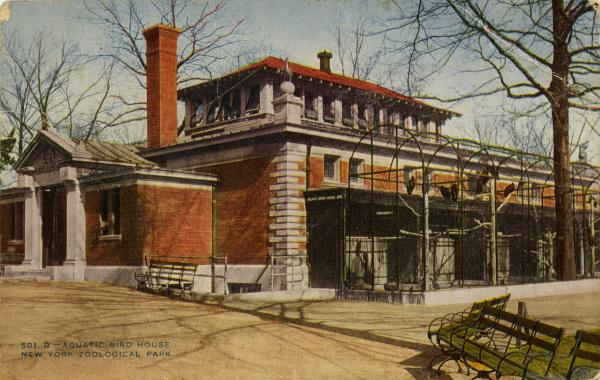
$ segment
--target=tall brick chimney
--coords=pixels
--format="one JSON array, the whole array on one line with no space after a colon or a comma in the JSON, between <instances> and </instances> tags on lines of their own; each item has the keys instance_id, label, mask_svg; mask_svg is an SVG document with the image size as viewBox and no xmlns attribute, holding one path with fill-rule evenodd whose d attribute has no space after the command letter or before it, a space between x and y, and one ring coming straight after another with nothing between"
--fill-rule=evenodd
<instances>
[{"instance_id":1,"label":"tall brick chimney","mask_svg":"<svg viewBox=\"0 0 600 380\"><path fill-rule=\"evenodd\" d=\"M175 144L177 139L177 39L181 30L162 24L157 24L144 30L143 34L146 40L147 76L147 148L155 148Z\"/></svg>"}]
</instances>

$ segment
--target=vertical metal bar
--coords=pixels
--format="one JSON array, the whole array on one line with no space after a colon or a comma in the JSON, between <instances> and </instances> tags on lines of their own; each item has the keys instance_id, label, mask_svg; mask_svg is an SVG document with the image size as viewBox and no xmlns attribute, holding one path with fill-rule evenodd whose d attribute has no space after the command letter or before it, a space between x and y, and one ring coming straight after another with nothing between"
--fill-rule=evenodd
<instances>
[{"instance_id":1,"label":"vertical metal bar","mask_svg":"<svg viewBox=\"0 0 600 380\"><path fill-rule=\"evenodd\" d=\"M376 289L375 288L375 204L374 197L375 195L374 190L375 186L374 179L374 151L373 132L371 129L370 136L370 144L371 166L371 171L370 175L371 179L371 268L372 290Z\"/></svg>"},{"instance_id":2,"label":"vertical metal bar","mask_svg":"<svg viewBox=\"0 0 600 380\"><path fill-rule=\"evenodd\" d=\"M395 144L396 166L396 196L395 200L396 204L396 262L396 279L397 289L400 293L400 228L400 206L399 199L400 195L399 188L399 159L398 155L399 143L398 137L399 132L399 128L395 126ZM405 180L404 173L403 174L403 180Z\"/></svg>"},{"instance_id":3,"label":"vertical metal bar","mask_svg":"<svg viewBox=\"0 0 600 380\"><path fill-rule=\"evenodd\" d=\"M497 182L495 177L493 177L490 184L491 188L490 200L491 216L490 239L490 263L491 285L498 285L497 258L496 242L497 236L497 219L496 200Z\"/></svg>"},{"instance_id":4,"label":"vertical metal bar","mask_svg":"<svg viewBox=\"0 0 600 380\"><path fill-rule=\"evenodd\" d=\"M346 264L347 266L346 257L347 254L346 249L347 245L346 241L347 239L346 235L347 227L347 212L348 202L347 198L350 191L342 193L342 197L341 210L342 214L341 229L341 235L340 237L342 246L341 249L341 259L340 257L341 265L340 275L339 282L340 280L339 288L342 292L344 290L346 281Z\"/></svg>"},{"instance_id":5,"label":"vertical metal bar","mask_svg":"<svg viewBox=\"0 0 600 380\"><path fill-rule=\"evenodd\" d=\"M310 190L311 183L311 179L310 177L312 168L311 167L311 152L313 140L311 136L307 144L307 149L305 161L305 176L306 190Z\"/></svg>"},{"instance_id":6,"label":"vertical metal bar","mask_svg":"<svg viewBox=\"0 0 600 380\"><path fill-rule=\"evenodd\" d=\"M274 289L274 257L272 253L270 254L271 268L271 291L275 290Z\"/></svg>"},{"instance_id":7,"label":"vertical metal bar","mask_svg":"<svg viewBox=\"0 0 600 380\"><path fill-rule=\"evenodd\" d=\"M423 250L422 248L423 256L423 290L426 291L430 289L429 282L429 269L428 265L429 247L429 195L428 191L425 191L424 185L425 181L423 179L423 202L424 206L423 215ZM422 177L425 178L425 176Z\"/></svg>"},{"instance_id":8,"label":"vertical metal bar","mask_svg":"<svg viewBox=\"0 0 600 380\"><path fill-rule=\"evenodd\" d=\"M211 204L212 210L212 222L211 241L212 239L211 248L211 293L215 293L216 289L215 288L215 275L216 267L215 269L216 246L216 203L215 184L212 187L212 200ZM225 294L227 291L225 288L224 290Z\"/></svg>"},{"instance_id":9,"label":"vertical metal bar","mask_svg":"<svg viewBox=\"0 0 600 380\"><path fill-rule=\"evenodd\" d=\"M590 234L592 238L593 239L594 239L595 235L594 211L594 203L595 201L593 197L590 197ZM594 278L595 276L595 246L593 240L590 245L591 263L591 277Z\"/></svg>"}]
</instances>

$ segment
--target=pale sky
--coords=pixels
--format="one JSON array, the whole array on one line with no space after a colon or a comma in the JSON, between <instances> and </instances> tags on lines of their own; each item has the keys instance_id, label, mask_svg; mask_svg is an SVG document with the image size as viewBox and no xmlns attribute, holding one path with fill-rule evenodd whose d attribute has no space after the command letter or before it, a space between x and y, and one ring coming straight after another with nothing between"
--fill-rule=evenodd
<instances>
[{"instance_id":1,"label":"pale sky","mask_svg":"<svg viewBox=\"0 0 600 380\"><path fill-rule=\"evenodd\" d=\"M339 22L349 26L354 25L363 16L385 16L384 0L369 1L368 15L364 15L359 0L225 0L224 8L233 19L245 19L244 24L256 31L256 35L252 37L266 42L282 53L281 58L288 58L293 61L318 68L317 52L326 49L333 52L332 67L334 72L340 72L339 62L336 58L337 43L333 32ZM79 42L80 47L93 52L99 48L98 41L102 41L102 31L85 19L86 11L82 0L52 1L25 1L10 2L10 21L2 21L2 29L3 36L15 30L21 33L31 33L40 29L47 30L59 35L71 36ZM455 105L429 103L463 113L463 117L454 119L445 126L445 133L456 136L465 136L473 122L473 117L478 114L490 116L497 111L497 106L506 100L503 94L492 98L480 99ZM439 92L445 91L444 83L440 83ZM390 88L390 83L380 83L386 87ZM429 89L429 93L435 93L437 89Z\"/></svg>"}]
</instances>

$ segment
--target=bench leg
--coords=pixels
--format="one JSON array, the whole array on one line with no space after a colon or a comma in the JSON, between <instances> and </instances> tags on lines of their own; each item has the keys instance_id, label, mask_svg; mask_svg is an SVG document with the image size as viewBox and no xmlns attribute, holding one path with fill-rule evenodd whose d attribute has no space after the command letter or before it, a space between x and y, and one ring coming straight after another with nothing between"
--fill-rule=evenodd
<instances>
[{"instance_id":1,"label":"bench leg","mask_svg":"<svg viewBox=\"0 0 600 380\"><path fill-rule=\"evenodd\" d=\"M136 286L136 291L146 290L148 289L147 282L145 281L142 282L140 281L139 280Z\"/></svg>"},{"instance_id":2,"label":"bench leg","mask_svg":"<svg viewBox=\"0 0 600 380\"><path fill-rule=\"evenodd\" d=\"M477 378L484 379L492 379L490 376L490 374L496 372L493 370L477 370L477 375L471 379L479 379Z\"/></svg>"},{"instance_id":3,"label":"bench leg","mask_svg":"<svg viewBox=\"0 0 600 380\"><path fill-rule=\"evenodd\" d=\"M168 287L168 286L163 285L158 288L157 293L160 296L164 291L169 298L172 293L172 292Z\"/></svg>"},{"instance_id":4,"label":"bench leg","mask_svg":"<svg viewBox=\"0 0 600 380\"><path fill-rule=\"evenodd\" d=\"M458 369L459 374L463 372L462 369L461 362L465 362L464 361L461 354L457 352L455 353L446 352L440 354L433 358L430 363L428 367L432 369L436 360L441 357L446 357L438 366L436 373L438 376L441 372L441 367L448 362L452 361L456 362ZM469 366L465 364L467 371L466 375L470 375L470 371Z\"/></svg>"}]
</instances>

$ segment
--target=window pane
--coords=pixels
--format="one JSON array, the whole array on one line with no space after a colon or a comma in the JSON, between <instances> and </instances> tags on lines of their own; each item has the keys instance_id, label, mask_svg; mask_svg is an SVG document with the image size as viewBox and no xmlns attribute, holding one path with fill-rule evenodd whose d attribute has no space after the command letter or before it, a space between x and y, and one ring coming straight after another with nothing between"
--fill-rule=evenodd
<instances>
[{"instance_id":1,"label":"window pane","mask_svg":"<svg viewBox=\"0 0 600 380\"><path fill-rule=\"evenodd\" d=\"M100 221L100 235L108 235L109 213L109 199L108 190L102 190L100 194L101 194L101 198Z\"/></svg>"},{"instance_id":2,"label":"window pane","mask_svg":"<svg viewBox=\"0 0 600 380\"><path fill-rule=\"evenodd\" d=\"M351 176L350 177L350 181L353 182L358 182L360 181L360 177L354 176L352 176L361 173L361 168L362 160L351 160L350 163L349 171Z\"/></svg>"},{"instance_id":3,"label":"window pane","mask_svg":"<svg viewBox=\"0 0 600 380\"><path fill-rule=\"evenodd\" d=\"M349 170L351 175L355 175L359 173L359 170L360 162L354 160L350 162L350 168Z\"/></svg>"},{"instance_id":4,"label":"window pane","mask_svg":"<svg viewBox=\"0 0 600 380\"><path fill-rule=\"evenodd\" d=\"M353 104L349 101L343 101L342 106L342 118L343 124L349 126L353 126L352 105Z\"/></svg>"},{"instance_id":5,"label":"window pane","mask_svg":"<svg viewBox=\"0 0 600 380\"><path fill-rule=\"evenodd\" d=\"M203 102L200 102L196 107L196 108L193 115L192 116L192 122L197 123L201 123L204 115L204 106Z\"/></svg>"},{"instance_id":6,"label":"window pane","mask_svg":"<svg viewBox=\"0 0 600 380\"><path fill-rule=\"evenodd\" d=\"M274 84L273 87L273 99L276 99L282 95L280 87L280 84Z\"/></svg>"},{"instance_id":7,"label":"window pane","mask_svg":"<svg viewBox=\"0 0 600 380\"><path fill-rule=\"evenodd\" d=\"M316 99L312 93L307 91L305 93L305 117L313 119L317 119L317 113L315 105Z\"/></svg>"},{"instance_id":8,"label":"window pane","mask_svg":"<svg viewBox=\"0 0 600 380\"><path fill-rule=\"evenodd\" d=\"M358 108L358 124L360 128L364 129L368 129L369 127L367 112L367 108L363 105L359 105Z\"/></svg>"},{"instance_id":9,"label":"window pane","mask_svg":"<svg viewBox=\"0 0 600 380\"><path fill-rule=\"evenodd\" d=\"M230 116L236 118L240 116L241 110L241 97L240 90L236 90L232 95L233 95L233 99L231 105Z\"/></svg>"},{"instance_id":10,"label":"window pane","mask_svg":"<svg viewBox=\"0 0 600 380\"><path fill-rule=\"evenodd\" d=\"M113 232L116 236L120 234L120 188L115 188L113 191L113 213L114 221Z\"/></svg>"},{"instance_id":11,"label":"window pane","mask_svg":"<svg viewBox=\"0 0 600 380\"><path fill-rule=\"evenodd\" d=\"M250 92L250 96L246 105L245 110L246 113L253 114L258 113L260 105L260 85L256 85L251 87Z\"/></svg>"},{"instance_id":12,"label":"window pane","mask_svg":"<svg viewBox=\"0 0 600 380\"><path fill-rule=\"evenodd\" d=\"M16 225L17 221L16 218L16 203L12 203L10 209L10 237L9 235L10 240L15 240L16 238Z\"/></svg>"},{"instance_id":13,"label":"window pane","mask_svg":"<svg viewBox=\"0 0 600 380\"><path fill-rule=\"evenodd\" d=\"M329 97L325 96L323 98L323 117L324 121L331 123L335 123L335 108L334 110L335 105L333 100Z\"/></svg>"},{"instance_id":14,"label":"window pane","mask_svg":"<svg viewBox=\"0 0 600 380\"><path fill-rule=\"evenodd\" d=\"M387 123L390 124L394 124L394 115L393 111L389 110L388 109L387 116Z\"/></svg>"},{"instance_id":15,"label":"window pane","mask_svg":"<svg viewBox=\"0 0 600 380\"><path fill-rule=\"evenodd\" d=\"M214 122L217 116L218 104L218 99L216 99L211 103L207 118L207 122L209 123Z\"/></svg>"},{"instance_id":16,"label":"window pane","mask_svg":"<svg viewBox=\"0 0 600 380\"><path fill-rule=\"evenodd\" d=\"M331 179L337 179L336 177L336 173L337 157L326 156L324 159L324 178Z\"/></svg>"},{"instance_id":17,"label":"window pane","mask_svg":"<svg viewBox=\"0 0 600 380\"><path fill-rule=\"evenodd\" d=\"M219 111L219 117L221 118L226 117L229 115L230 111L230 97L228 93L221 98L221 108Z\"/></svg>"},{"instance_id":18,"label":"window pane","mask_svg":"<svg viewBox=\"0 0 600 380\"><path fill-rule=\"evenodd\" d=\"M20 202L16 204L16 216L15 214L16 223L15 236L16 240L22 240L24 236L24 202Z\"/></svg>"}]
</instances>

